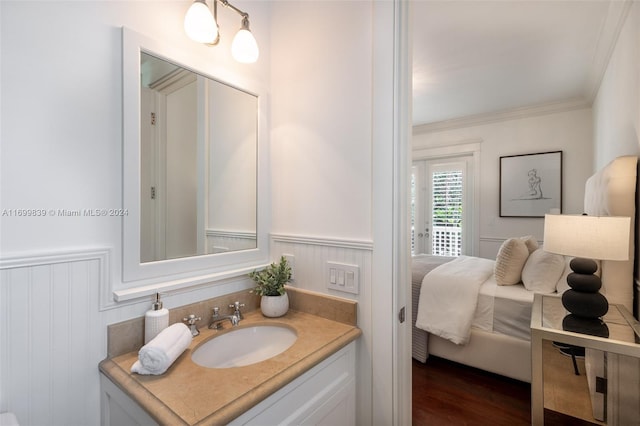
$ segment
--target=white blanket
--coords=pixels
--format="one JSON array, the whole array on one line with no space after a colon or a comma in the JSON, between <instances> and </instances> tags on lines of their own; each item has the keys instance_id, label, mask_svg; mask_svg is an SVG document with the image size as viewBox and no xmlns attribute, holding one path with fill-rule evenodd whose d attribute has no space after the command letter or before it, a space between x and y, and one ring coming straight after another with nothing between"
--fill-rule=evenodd
<instances>
[{"instance_id":1,"label":"white blanket","mask_svg":"<svg viewBox=\"0 0 640 426\"><path fill-rule=\"evenodd\" d=\"M416 323L416 327L437 335L458 344L465 344L469 341L471 325L476 308L480 286L493 274L494 266L494 260L475 257L461 256L456 259L435 268L424 277L421 289Z\"/></svg>"}]
</instances>

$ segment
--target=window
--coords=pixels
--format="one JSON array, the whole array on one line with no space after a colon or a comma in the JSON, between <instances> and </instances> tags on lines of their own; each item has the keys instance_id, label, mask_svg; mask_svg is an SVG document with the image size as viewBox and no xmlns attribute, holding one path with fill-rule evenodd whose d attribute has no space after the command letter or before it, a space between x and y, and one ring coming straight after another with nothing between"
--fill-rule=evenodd
<instances>
[{"instance_id":1,"label":"window","mask_svg":"<svg viewBox=\"0 0 640 426\"><path fill-rule=\"evenodd\" d=\"M471 215L467 207L472 205L470 197L473 191L469 191L467 187L470 181L471 156L417 161L413 163L411 186L411 236L412 254L429 254L445 256L457 256L471 252L470 235L470 221Z\"/></svg>"},{"instance_id":2,"label":"window","mask_svg":"<svg viewBox=\"0 0 640 426\"><path fill-rule=\"evenodd\" d=\"M448 171L435 171L431 173L432 199L431 197L432 221L431 253L435 255L450 256L458 256L462 254L462 228L463 222L462 218L463 208L463 172L459 170L450 170Z\"/></svg>"}]
</instances>

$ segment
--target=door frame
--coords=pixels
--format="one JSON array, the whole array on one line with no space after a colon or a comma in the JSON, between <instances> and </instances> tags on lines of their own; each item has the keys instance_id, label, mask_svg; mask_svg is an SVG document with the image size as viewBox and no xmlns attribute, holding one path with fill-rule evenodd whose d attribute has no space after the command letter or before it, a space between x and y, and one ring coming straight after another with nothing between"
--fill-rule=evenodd
<instances>
[{"instance_id":1,"label":"door frame","mask_svg":"<svg viewBox=\"0 0 640 426\"><path fill-rule=\"evenodd\" d=\"M375 89L373 99L372 156L372 233L374 244L372 253L371 308L372 337L370 344L372 358L371 425L411 425L411 339L410 260L410 194L409 190L411 159L411 35L410 20L411 0L373 1L373 85ZM405 321L400 323L398 315L401 308L405 308Z\"/></svg>"}]
</instances>

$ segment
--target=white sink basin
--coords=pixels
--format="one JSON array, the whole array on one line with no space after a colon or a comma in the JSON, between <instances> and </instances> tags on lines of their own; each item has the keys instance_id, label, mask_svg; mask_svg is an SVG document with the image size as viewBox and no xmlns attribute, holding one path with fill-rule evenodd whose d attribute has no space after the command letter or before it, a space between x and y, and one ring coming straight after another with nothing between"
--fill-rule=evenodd
<instances>
[{"instance_id":1,"label":"white sink basin","mask_svg":"<svg viewBox=\"0 0 640 426\"><path fill-rule=\"evenodd\" d=\"M293 345L297 338L296 332L288 327L273 325L261 325L251 327L234 329L224 334L217 336L197 347L191 357L194 362L201 366L211 368L224 368L244 366L266 360L280 354Z\"/></svg>"}]
</instances>

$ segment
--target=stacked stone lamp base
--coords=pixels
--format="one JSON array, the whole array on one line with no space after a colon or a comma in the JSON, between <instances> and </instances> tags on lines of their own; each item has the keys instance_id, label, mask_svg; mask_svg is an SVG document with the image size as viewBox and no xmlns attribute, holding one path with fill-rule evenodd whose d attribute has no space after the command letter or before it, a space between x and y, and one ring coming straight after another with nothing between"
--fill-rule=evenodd
<instances>
[{"instance_id":1,"label":"stacked stone lamp base","mask_svg":"<svg viewBox=\"0 0 640 426\"><path fill-rule=\"evenodd\" d=\"M563 330L604 337L609 337L608 327L601 319L608 311L609 307L607 299L599 292L602 285L600 277L594 274L597 270L597 264L592 259L574 258L570 263L570 267L574 272L568 275L567 280L570 289L563 293L562 300L563 306L571 313L563 319Z\"/></svg>"}]
</instances>

